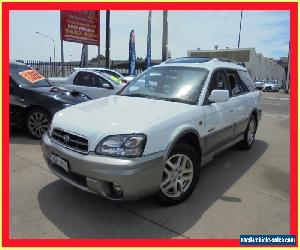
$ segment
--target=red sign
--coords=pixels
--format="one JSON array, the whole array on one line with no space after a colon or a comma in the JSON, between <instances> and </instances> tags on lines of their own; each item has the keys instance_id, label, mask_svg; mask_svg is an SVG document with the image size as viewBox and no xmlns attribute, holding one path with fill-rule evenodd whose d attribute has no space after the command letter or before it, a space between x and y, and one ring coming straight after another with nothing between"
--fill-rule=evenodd
<instances>
[{"instance_id":1,"label":"red sign","mask_svg":"<svg viewBox=\"0 0 300 250\"><path fill-rule=\"evenodd\" d=\"M66 10L68 11L60 11L61 25L61 39L65 41L69 41L92 45L99 45L100 39L99 15L99 11L89 10L91 11Z\"/></svg>"}]
</instances>

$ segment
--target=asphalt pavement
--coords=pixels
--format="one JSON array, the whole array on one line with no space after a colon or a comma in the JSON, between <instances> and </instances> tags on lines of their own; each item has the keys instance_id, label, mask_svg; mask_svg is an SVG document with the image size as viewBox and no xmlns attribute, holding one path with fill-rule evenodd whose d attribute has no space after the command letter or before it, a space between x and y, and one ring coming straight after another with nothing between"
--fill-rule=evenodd
<instances>
[{"instance_id":1,"label":"asphalt pavement","mask_svg":"<svg viewBox=\"0 0 300 250\"><path fill-rule=\"evenodd\" d=\"M162 207L152 196L142 200L130 202L113 202L79 190L59 180L49 172L43 159L39 143L22 131L12 131L10 139L10 238L17 238L238 238L240 234L289 234L289 226L289 102L288 95L278 97L271 93L263 94L262 104L263 110L263 117L258 129L255 143L250 151L241 151L233 147L220 154L211 162L201 169L199 184L190 198L180 205L169 207Z\"/></svg>"}]
</instances>

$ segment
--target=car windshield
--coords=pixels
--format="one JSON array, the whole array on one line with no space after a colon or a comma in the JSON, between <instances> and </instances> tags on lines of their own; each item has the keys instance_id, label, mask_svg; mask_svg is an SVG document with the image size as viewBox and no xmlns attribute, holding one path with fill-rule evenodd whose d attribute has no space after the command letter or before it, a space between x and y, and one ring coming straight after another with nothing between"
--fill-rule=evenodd
<instances>
[{"instance_id":1,"label":"car windshield","mask_svg":"<svg viewBox=\"0 0 300 250\"><path fill-rule=\"evenodd\" d=\"M32 68L25 65L17 64L10 64L10 75L18 85L32 87L44 87L53 86L54 84L47 79L38 72Z\"/></svg>"},{"instance_id":2,"label":"car windshield","mask_svg":"<svg viewBox=\"0 0 300 250\"><path fill-rule=\"evenodd\" d=\"M123 78L121 74L120 76L120 74L116 72L111 70L102 69L100 70L94 70L100 73L104 73L110 75L119 79L119 78Z\"/></svg>"},{"instance_id":3,"label":"car windshield","mask_svg":"<svg viewBox=\"0 0 300 250\"><path fill-rule=\"evenodd\" d=\"M106 73L101 73L101 75L102 75L106 78L113 82L114 84L118 86L123 83L121 79L119 78Z\"/></svg>"},{"instance_id":4,"label":"car windshield","mask_svg":"<svg viewBox=\"0 0 300 250\"><path fill-rule=\"evenodd\" d=\"M200 93L203 87L205 81L208 74L208 70L202 68L198 68L175 66L165 66L161 67L154 67L149 69L144 72L134 80L119 94L125 96L140 97L154 99L158 99L170 101L186 103L191 104L197 104Z\"/></svg>"}]
</instances>

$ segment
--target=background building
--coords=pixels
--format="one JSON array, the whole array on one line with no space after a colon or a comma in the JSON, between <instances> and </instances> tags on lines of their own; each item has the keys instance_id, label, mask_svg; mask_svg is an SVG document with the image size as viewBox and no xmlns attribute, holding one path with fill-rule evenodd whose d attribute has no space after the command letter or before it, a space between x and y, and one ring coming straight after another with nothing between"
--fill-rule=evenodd
<instances>
[{"instance_id":1,"label":"background building","mask_svg":"<svg viewBox=\"0 0 300 250\"><path fill-rule=\"evenodd\" d=\"M265 57L260 53L256 53L255 48L241 48L239 49L226 49L204 50L199 49L195 50L191 50L187 51L187 56L192 57L216 57L225 58L243 63L248 70L250 74L254 80L278 80L279 86L284 88L286 80L286 71L280 60L278 61L271 58Z\"/></svg>"}]
</instances>

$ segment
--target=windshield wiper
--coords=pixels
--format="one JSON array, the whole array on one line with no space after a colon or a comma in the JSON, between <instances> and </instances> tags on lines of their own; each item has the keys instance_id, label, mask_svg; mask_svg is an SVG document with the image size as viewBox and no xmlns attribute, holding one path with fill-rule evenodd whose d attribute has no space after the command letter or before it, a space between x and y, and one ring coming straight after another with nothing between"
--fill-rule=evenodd
<instances>
[{"instance_id":1,"label":"windshield wiper","mask_svg":"<svg viewBox=\"0 0 300 250\"><path fill-rule=\"evenodd\" d=\"M126 94L121 96L137 97L140 97L152 99L160 99L160 98L152 96L139 93L136 93L132 94Z\"/></svg>"},{"instance_id":2,"label":"windshield wiper","mask_svg":"<svg viewBox=\"0 0 300 250\"><path fill-rule=\"evenodd\" d=\"M150 98L148 99L162 100L174 102L178 102L188 104L195 105L195 102L194 101L186 100L178 98L170 98L164 97L152 96L139 93L133 93L135 94L122 95L124 96L137 97Z\"/></svg>"},{"instance_id":3,"label":"windshield wiper","mask_svg":"<svg viewBox=\"0 0 300 250\"><path fill-rule=\"evenodd\" d=\"M163 97L160 99L173 102L178 102L182 103L195 105L195 102L194 101L186 100L178 98L163 98Z\"/></svg>"}]
</instances>

